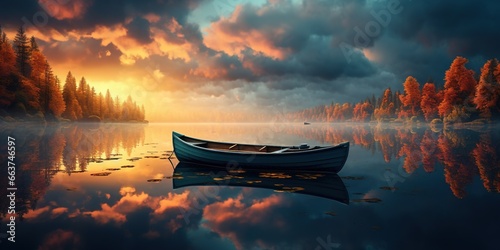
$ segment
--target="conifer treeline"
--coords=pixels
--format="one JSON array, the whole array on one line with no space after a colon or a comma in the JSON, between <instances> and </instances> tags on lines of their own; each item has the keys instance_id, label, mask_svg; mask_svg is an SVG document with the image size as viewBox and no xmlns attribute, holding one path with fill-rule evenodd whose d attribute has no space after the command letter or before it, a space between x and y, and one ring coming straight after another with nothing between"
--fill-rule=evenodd
<instances>
[{"instance_id":1,"label":"conifer treeline","mask_svg":"<svg viewBox=\"0 0 500 250\"><path fill-rule=\"evenodd\" d=\"M23 28L19 27L12 45L0 27L0 117L12 116L21 118L36 114L37 118L48 120L57 120L63 118L75 121L82 120L133 121L145 121L145 115L144 105L140 107L130 96L122 102L117 95L114 99L109 90L104 95L95 91L86 81L83 76L78 84L71 72L68 73L63 88L58 77L53 74L51 67L46 58L39 49L34 37L28 38Z\"/></svg>"},{"instance_id":2,"label":"conifer treeline","mask_svg":"<svg viewBox=\"0 0 500 250\"><path fill-rule=\"evenodd\" d=\"M474 71L466 68L467 59L462 57L456 57L445 74L444 89L438 89L433 82L428 82L421 88L417 80L410 75L403 84L404 92L394 92L388 87L379 98L373 96L355 104L347 103L333 103L329 105L315 107L288 114L288 119L297 121L306 120L323 122L346 121L392 121L397 119L401 121L410 120L424 120L429 122L434 120L446 123L466 122L479 119L491 120L500 118L500 62L496 59L488 60L481 69L481 75L476 80Z\"/></svg>"}]
</instances>

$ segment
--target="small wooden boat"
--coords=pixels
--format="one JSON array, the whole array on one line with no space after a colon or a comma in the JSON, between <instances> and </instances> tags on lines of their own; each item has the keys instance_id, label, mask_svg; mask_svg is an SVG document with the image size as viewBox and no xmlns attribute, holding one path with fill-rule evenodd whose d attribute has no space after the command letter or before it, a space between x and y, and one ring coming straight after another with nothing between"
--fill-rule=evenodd
<instances>
[{"instance_id":1,"label":"small wooden boat","mask_svg":"<svg viewBox=\"0 0 500 250\"><path fill-rule=\"evenodd\" d=\"M310 125L310 123L308 122L304 122L304 125Z\"/></svg>"},{"instance_id":2,"label":"small wooden boat","mask_svg":"<svg viewBox=\"0 0 500 250\"><path fill-rule=\"evenodd\" d=\"M179 161L191 162L218 166L235 165L251 169L272 169L305 170L324 170L336 172L340 171L344 165L348 156L349 150L349 142L344 142L337 145L327 146L319 146L309 147L306 143L299 146L287 146L257 145L210 141L198 139L186 136L176 132L172 132L174 152Z\"/></svg>"},{"instance_id":3,"label":"small wooden boat","mask_svg":"<svg viewBox=\"0 0 500 250\"><path fill-rule=\"evenodd\" d=\"M174 171L173 188L175 189L192 186L231 186L270 189L276 192L295 193L299 193L321 197L337 201L345 204L349 204L349 194L342 180L337 174L332 172L298 171L284 171L256 170L244 170L240 168L224 169L219 168L224 166L211 166L201 165L194 163L179 162Z\"/></svg>"}]
</instances>

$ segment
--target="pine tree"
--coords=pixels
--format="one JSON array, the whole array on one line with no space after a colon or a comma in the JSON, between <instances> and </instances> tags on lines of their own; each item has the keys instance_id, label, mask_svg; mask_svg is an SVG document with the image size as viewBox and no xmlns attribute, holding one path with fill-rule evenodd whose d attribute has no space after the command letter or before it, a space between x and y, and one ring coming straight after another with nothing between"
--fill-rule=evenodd
<instances>
[{"instance_id":1,"label":"pine tree","mask_svg":"<svg viewBox=\"0 0 500 250\"><path fill-rule=\"evenodd\" d=\"M54 77L51 69L49 64L47 62L47 73L46 73L49 89L48 87L49 95L49 113L52 113L55 117L59 117L63 113L66 108L66 104L65 104L61 89L60 82L57 76L55 77Z\"/></svg>"},{"instance_id":2,"label":"pine tree","mask_svg":"<svg viewBox=\"0 0 500 250\"><path fill-rule=\"evenodd\" d=\"M29 77L30 73L30 67L29 63L30 57L31 56L29 42L24 29L22 26L18 29L14 42L14 47L16 54L16 60L18 69L21 74L26 77Z\"/></svg>"},{"instance_id":3,"label":"pine tree","mask_svg":"<svg viewBox=\"0 0 500 250\"><path fill-rule=\"evenodd\" d=\"M33 35L30 39L30 46L31 52L38 51L39 51L39 49L38 45L34 36Z\"/></svg>"},{"instance_id":4,"label":"pine tree","mask_svg":"<svg viewBox=\"0 0 500 250\"><path fill-rule=\"evenodd\" d=\"M77 120L82 118L82 111L77 99L76 94L76 80L71 73L69 71L63 89L63 97L65 104L66 108L62 115L65 118L72 120Z\"/></svg>"},{"instance_id":5,"label":"pine tree","mask_svg":"<svg viewBox=\"0 0 500 250\"><path fill-rule=\"evenodd\" d=\"M113 117L114 109L113 99L112 98L109 89L107 89L105 96L105 112L104 116L106 119L110 119Z\"/></svg>"},{"instance_id":6,"label":"pine tree","mask_svg":"<svg viewBox=\"0 0 500 250\"><path fill-rule=\"evenodd\" d=\"M87 83L85 78L83 77L82 77L79 83L77 91L77 98L82 110L82 116L84 117L88 117L89 115L87 99L87 94L86 92L88 84Z\"/></svg>"}]
</instances>

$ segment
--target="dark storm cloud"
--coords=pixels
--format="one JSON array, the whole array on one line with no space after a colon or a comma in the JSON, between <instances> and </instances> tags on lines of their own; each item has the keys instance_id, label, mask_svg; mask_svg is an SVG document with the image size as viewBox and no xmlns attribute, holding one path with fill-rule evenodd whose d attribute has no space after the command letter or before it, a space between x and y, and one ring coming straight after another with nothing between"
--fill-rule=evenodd
<instances>
[{"instance_id":1,"label":"dark storm cloud","mask_svg":"<svg viewBox=\"0 0 500 250\"><path fill-rule=\"evenodd\" d=\"M498 47L498 43L500 40L500 30L496 27L500 20L500 15L497 14L500 7L500 3L495 1L482 0L474 1L461 0L457 1L413 1L407 4L403 15L397 17L397 21L390 27L397 35L406 40L418 40L422 45L429 46L436 46L443 42L447 44L448 52L452 54L462 54L466 56L474 56L478 54L485 55L493 55L498 56L499 52Z\"/></svg>"},{"instance_id":2,"label":"dark storm cloud","mask_svg":"<svg viewBox=\"0 0 500 250\"><path fill-rule=\"evenodd\" d=\"M136 17L128 24L124 26L127 28L127 35L130 37L134 38L134 39L142 44L146 44L151 42L152 40L151 38L150 25L149 21L141 17Z\"/></svg>"},{"instance_id":3,"label":"dark storm cloud","mask_svg":"<svg viewBox=\"0 0 500 250\"><path fill-rule=\"evenodd\" d=\"M401 82L409 75L415 76L421 84L429 80L433 80L438 84L442 85L445 72L449 67L453 59L457 56L464 56L470 60L468 67L476 71L477 75L481 66L487 59L500 56L498 45L500 38L500 29L496 28L495 24L500 22L500 16L496 12L500 7L499 3L485 0L473 1L400 1L404 8L401 14L394 15L383 37L375 43L374 50L381 54L380 66L398 75Z\"/></svg>"},{"instance_id":4,"label":"dark storm cloud","mask_svg":"<svg viewBox=\"0 0 500 250\"><path fill-rule=\"evenodd\" d=\"M174 18L181 24L186 23L187 17L190 11L198 5L202 0L155 1L126 0L93 1L86 4L85 11L82 12L77 21L70 19L65 19L59 20L50 16L50 11L47 11L49 6L55 10L66 7L69 1L51 1L23 0L25 1L13 2L8 1L2 4L0 11L0 15L2 18L2 24L7 24L16 27L25 23L22 18L24 17L30 21L29 26L36 26L36 28L43 29L47 27L54 28L60 31L79 30L92 30L96 25L107 26L111 26L123 23L130 17L142 16L151 13L159 15L166 18ZM32 20L38 17L38 22ZM37 25L37 24L43 21L43 25ZM37 3L42 1L42 4Z\"/></svg>"}]
</instances>

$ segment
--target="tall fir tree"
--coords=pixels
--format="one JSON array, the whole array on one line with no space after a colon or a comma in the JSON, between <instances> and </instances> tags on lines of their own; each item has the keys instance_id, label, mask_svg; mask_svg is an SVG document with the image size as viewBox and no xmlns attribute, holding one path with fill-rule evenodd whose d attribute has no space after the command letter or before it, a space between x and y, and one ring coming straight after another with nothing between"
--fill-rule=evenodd
<instances>
[{"instance_id":1,"label":"tall fir tree","mask_svg":"<svg viewBox=\"0 0 500 250\"><path fill-rule=\"evenodd\" d=\"M14 40L14 50L15 48L17 66L19 71L23 76L28 77L30 76L30 62L31 52L30 43L26 35L24 28L21 26L18 30Z\"/></svg>"}]
</instances>

